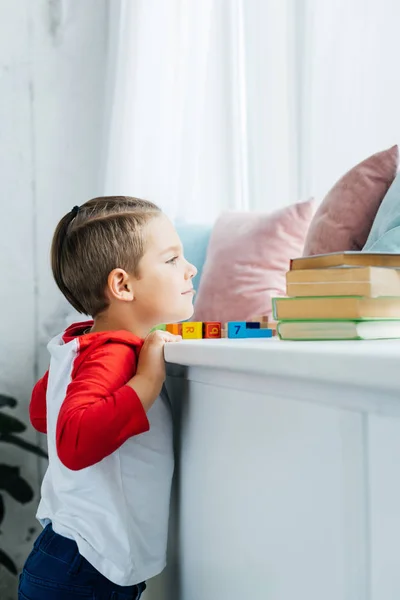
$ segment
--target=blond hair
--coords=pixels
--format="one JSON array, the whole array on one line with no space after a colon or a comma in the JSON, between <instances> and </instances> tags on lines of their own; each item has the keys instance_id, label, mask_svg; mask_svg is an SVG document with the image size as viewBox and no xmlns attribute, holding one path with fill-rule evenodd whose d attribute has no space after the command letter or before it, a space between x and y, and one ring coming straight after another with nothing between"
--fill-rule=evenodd
<instances>
[{"instance_id":1,"label":"blond hair","mask_svg":"<svg viewBox=\"0 0 400 600\"><path fill-rule=\"evenodd\" d=\"M138 275L138 264L144 253L143 227L148 221L161 213L160 208L150 202L131 197L120 196L93 198L80 207L75 207L61 219L57 226L53 237L51 249L51 264L54 278L61 292L77 311L94 317L108 306L105 294L109 272L118 267L134 275Z\"/></svg>"}]
</instances>

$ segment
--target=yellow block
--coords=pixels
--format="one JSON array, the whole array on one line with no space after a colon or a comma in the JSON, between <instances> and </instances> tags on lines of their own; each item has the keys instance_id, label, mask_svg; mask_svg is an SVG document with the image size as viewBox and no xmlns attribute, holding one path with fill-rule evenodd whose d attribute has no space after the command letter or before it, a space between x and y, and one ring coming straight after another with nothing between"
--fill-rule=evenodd
<instances>
[{"instance_id":1,"label":"yellow block","mask_svg":"<svg viewBox=\"0 0 400 600\"><path fill-rule=\"evenodd\" d=\"M203 330L203 322L183 322L182 325L182 335L183 339L202 339L203 335L202 336Z\"/></svg>"}]
</instances>

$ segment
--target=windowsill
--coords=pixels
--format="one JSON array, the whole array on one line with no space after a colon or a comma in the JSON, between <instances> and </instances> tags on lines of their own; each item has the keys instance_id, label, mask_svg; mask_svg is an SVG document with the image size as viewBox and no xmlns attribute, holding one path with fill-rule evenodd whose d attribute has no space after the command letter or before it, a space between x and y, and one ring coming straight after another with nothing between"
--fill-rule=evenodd
<instances>
[{"instance_id":1,"label":"windowsill","mask_svg":"<svg viewBox=\"0 0 400 600\"><path fill-rule=\"evenodd\" d=\"M179 343L166 344L165 357L167 362L188 367L199 367L266 376L292 378L325 383L357 386L388 393L398 393L400 388L400 340L303 342L283 342L276 338L265 340L233 340L229 339L209 340L185 340Z\"/></svg>"}]
</instances>

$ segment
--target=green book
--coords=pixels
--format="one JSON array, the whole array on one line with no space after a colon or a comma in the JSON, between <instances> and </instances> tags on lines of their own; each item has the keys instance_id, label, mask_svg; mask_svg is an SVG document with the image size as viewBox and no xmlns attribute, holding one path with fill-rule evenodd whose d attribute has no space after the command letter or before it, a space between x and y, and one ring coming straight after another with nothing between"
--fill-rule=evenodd
<instances>
[{"instance_id":1,"label":"green book","mask_svg":"<svg viewBox=\"0 0 400 600\"><path fill-rule=\"evenodd\" d=\"M328 340L367 340L390 339L400 338L400 320L375 320L371 321L366 320L362 321L286 321L278 323L277 328L278 335L282 340L303 341Z\"/></svg>"}]
</instances>

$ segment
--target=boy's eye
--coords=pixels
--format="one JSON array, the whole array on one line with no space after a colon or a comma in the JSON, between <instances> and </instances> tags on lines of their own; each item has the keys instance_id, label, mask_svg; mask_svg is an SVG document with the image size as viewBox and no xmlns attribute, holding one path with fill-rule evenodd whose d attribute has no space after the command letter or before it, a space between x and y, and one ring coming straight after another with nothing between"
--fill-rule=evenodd
<instances>
[{"instance_id":1,"label":"boy's eye","mask_svg":"<svg viewBox=\"0 0 400 600\"><path fill-rule=\"evenodd\" d=\"M177 260L178 260L178 256L176 256L171 259L167 261L167 264L176 264Z\"/></svg>"}]
</instances>

